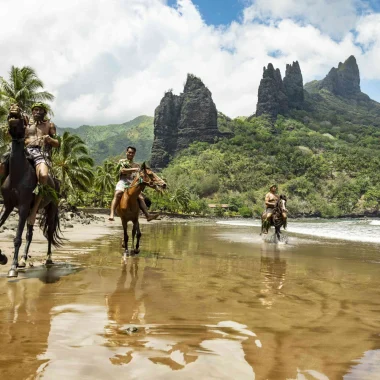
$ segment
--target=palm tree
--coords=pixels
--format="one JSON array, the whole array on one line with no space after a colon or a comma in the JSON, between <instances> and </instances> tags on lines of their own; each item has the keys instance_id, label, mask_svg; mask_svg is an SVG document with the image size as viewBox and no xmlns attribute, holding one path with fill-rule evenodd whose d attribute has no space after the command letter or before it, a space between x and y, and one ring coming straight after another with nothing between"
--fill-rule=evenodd
<instances>
[{"instance_id":1,"label":"palm tree","mask_svg":"<svg viewBox=\"0 0 380 380\"><path fill-rule=\"evenodd\" d=\"M61 181L61 193L65 199L70 192L74 192L78 189L84 191L88 191L92 184L94 177L92 166L93 166L93 161L89 154L88 148L80 137L65 131L62 136L59 150L56 151L53 156L53 169L54 173Z\"/></svg>"},{"instance_id":2,"label":"palm tree","mask_svg":"<svg viewBox=\"0 0 380 380\"><path fill-rule=\"evenodd\" d=\"M100 206L103 207L104 197L107 193L111 193L114 187L115 183L115 179L116 163L112 162L108 160L105 160L102 166L98 166L96 169L96 174L95 178L94 185L95 190L99 192L100 196Z\"/></svg>"},{"instance_id":3,"label":"palm tree","mask_svg":"<svg viewBox=\"0 0 380 380\"><path fill-rule=\"evenodd\" d=\"M191 195L189 191L184 187L178 187L174 192L170 198L170 200L173 204L177 206L176 209L180 208L181 209L185 212L187 212L189 208L189 204L191 200Z\"/></svg>"},{"instance_id":4,"label":"palm tree","mask_svg":"<svg viewBox=\"0 0 380 380\"><path fill-rule=\"evenodd\" d=\"M36 102L54 101L54 95L46 91L42 91L44 86L43 82L38 77L34 69L28 66L20 68L12 66L9 75L9 82L2 77L0 79L0 93L2 104L7 110L12 103L17 103L24 112L31 113L31 106ZM49 109L49 113L52 114L51 109Z\"/></svg>"}]
</instances>

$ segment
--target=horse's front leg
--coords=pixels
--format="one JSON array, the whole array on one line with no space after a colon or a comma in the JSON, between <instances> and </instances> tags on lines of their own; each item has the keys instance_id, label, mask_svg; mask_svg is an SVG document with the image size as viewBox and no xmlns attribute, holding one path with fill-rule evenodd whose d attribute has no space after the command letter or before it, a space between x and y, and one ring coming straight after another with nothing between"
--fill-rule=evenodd
<instances>
[{"instance_id":1,"label":"horse's front leg","mask_svg":"<svg viewBox=\"0 0 380 380\"><path fill-rule=\"evenodd\" d=\"M127 229L128 221L124 221L126 220L122 217L122 221L124 236L124 249L125 247L124 254L123 253L124 260L128 255L129 257L128 242L128 236Z\"/></svg>"},{"instance_id":2,"label":"horse's front leg","mask_svg":"<svg viewBox=\"0 0 380 380\"><path fill-rule=\"evenodd\" d=\"M134 253L137 254L140 252L139 248L139 244L141 236L141 233L138 220L133 224L132 237L132 249L134 249ZM137 241L136 246L134 245L134 241L137 234Z\"/></svg>"},{"instance_id":3,"label":"horse's front leg","mask_svg":"<svg viewBox=\"0 0 380 380\"><path fill-rule=\"evenodd\" d=\"M281 225L279 226L275 226L275 234L279 243L281 240L281 230L280 232Z\"/></svg>"},{"instance_id":4,"label":"horse's front leg","mask_svg":"<svg viewBox=\"0 0 380 380\"><path fill-rule=\"evenodd\" d=\"M18 264L18 267L23 268L26 266L26 262L28 258L28 254L31 242L32 242L33 234L33 225L28 224L27 227L26 239L26 243L23 256Z\"/></svg>"},{"instance_id":5,"label":"horse's front leg","mask_svg":"<svg viewBox=\"0 0 380 380\"><path fill-rule=\"evenodd\" d=\"M4 205L1 211L0 218L0 228L3 225L12 211L13 209L13 207L5 205Z\"/></svg>"},{"instance_id":6,"label":"horse's front leg","mask_svg":"<svg viewBox=\"0 0 380 380\"><path fill-rule=\"evenodd\" d=\"M26 220L28 216L29 208L24 206L19 208L19 219L18 226L15 238L14 239L14 252L13 261L11 267L11 268L8 273L8 277L17 277L18 275L17 269L18 265L18 255L19 251L22 241L22 234L25 226Z\"/></svg>"}]
</instances>

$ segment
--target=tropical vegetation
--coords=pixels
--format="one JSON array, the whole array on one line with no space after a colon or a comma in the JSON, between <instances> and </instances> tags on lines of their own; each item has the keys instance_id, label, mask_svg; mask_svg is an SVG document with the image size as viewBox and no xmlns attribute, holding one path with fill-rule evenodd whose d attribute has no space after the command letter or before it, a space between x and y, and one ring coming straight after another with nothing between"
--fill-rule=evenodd
<instances>
[{"instance_id":1,"label":"tropical vegetation","mask_svg":"<svg viewBox=\"0 0 380 380\"><path fill-rule=\"evenodd\" d=\"M57 178L61 181L61 195L65 198L71 199L75 201L77 196L77 191L88 191L91 187L94 180L93 165L93 160L89 155L88 148L80 138L79 136L65 132L60 139L60 147L53 153L53 172Z\"/></svg>"},{"instance_id":2,"label":"tropical vegetation","mask_svg":"<svg viewBox=\"0 0 380 380\"><path fill-rule=\"evenodd\" d=\"M26 66L20 68L12 66L10 71L8 80L3 77L0 77L0 101L1 99L0 116L5 115L11 104L17 103L24 112L30 114L33 103L37 102L49 102L54 100L54 95L48 92L43 90L44 84L38 76L33 68ZM48 103L45 104L50 108Z\"/></svg>"},{"instance_id":3,"label":"tropical vegetation","mask_svg":"<svg viewBox=\"0 0 380 380\"><path fill-rule=\"evenodd\" d=\"M234 137L221 140L215 144L195 143L176 157L162 173L174 193L185 186L189 193L214 204L230 204L226 215L259 216L263 209L263 198L270 184L277 183L281 193L287 194L290 214L295 216L304 215L328 217L356 214L372 213L379 211L380 193L377 184L380 179L380 149L379 145L380 131L377 127L354 125L349 123L335 124L327 120L318 122L309 118L307 122L280 116L275 123L264 117L245 119L240 118L228 121L230 130L234 132Z\"/></svg>"}]
</instances>

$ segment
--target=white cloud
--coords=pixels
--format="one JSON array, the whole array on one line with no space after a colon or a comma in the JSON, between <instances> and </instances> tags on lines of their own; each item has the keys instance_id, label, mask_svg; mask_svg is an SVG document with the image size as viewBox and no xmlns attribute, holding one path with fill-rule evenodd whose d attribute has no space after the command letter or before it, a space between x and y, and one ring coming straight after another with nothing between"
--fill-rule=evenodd
<instances>
[{"instance_id":1,"label":"white cloud","mask_svg":"<svg viewBox=\"0 0 380 380\"><path fill-rule=\"evenodd\" d=\"M258 20L267 20L291 18L301 23L312 24L331 36L338 38L343 36L352 29L354 28L358 17L357 13L358 7L365 10L365 5L363 1L359 0L268 0L252 0L252 5L246 8L244 12L244 17L245 21Z\"/></svg>"},{"instance_id":2,"label":"white cloud","mask_svg":"<svg viewBox=\"0 0 380 380\"><path fill-rule=\"evenodd\" d=\"M53 105L57 124L61 126L77 126L82 123L93 124L124 122L142 114L153 115L155 107L159 104L165 90L173 88L176 93L182 92L187 72L193 73L201 78L211 91L218 109L231 116L248 115L255 111L258 87L264 65L271 61L284 74L285 64L299 59L305 82L323 76L333 67L353 53L358 59L362 73L370 79L380 79L380 69L376 66L379 53L380 33L378 29L379 15L366 15L353 21L345 21L348 26L352 24L356 29L356 36L346 31L339 40L335 40L319 26L306 22L309 10L305 9L304 23L294 18L298 15L283 8L268 8L275 0L269 0L265 3L258 1L246 10L246 18L242 23L234 22L226 28L216 28L205 24L198 10L190 0L179 0L177 9L169 8L164 0L114 0L110 3L103 0L65 0L37 1L30 3L20 0L14 0L8 4L0 3L2 18L0 38L0 48L3 53L0 63L0 75L5 75L11 65L29 65L35 68L39 76L44 80L46 88L57 96ZM250 21L247 14L261 11L266 22ZM351 20L353 1L344 13L343 20ZM323 11L323 0L315 0L317 10ZM334 15L339 11L342 2L337 0ZM293 5L297 0L284 0L282 4ZM355 44L356 40L366 48L364 52ZM369 76L366 72L369 68L375 69ZM286 17L280 19L280 10Z\"/></svg>"},{"instance_id":3,"label":"white cloud","mask_svg":"<svg viewBox=\"0 0 380 380\"><path fill-rule=\"evenodd\" d=\"M356 41L362 45L364 52L359 58L360 70L362 77L369 79L380 79L380 68L379 64L380 50L380 14L372 14L360 19L357 26L357 36Z\"/></svg>"}]
</instances>

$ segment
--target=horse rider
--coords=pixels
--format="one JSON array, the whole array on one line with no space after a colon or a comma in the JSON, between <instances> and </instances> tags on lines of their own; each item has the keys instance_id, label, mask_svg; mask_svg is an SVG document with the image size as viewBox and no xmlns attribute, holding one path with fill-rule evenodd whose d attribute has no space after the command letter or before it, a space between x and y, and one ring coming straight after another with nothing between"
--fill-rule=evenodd
<instances>
[{"instance_id":1,"label":"horse rider","mask_svg":"<svg viewBox=\"0 0 380 380\"><path fill-rule=\"evenodd\" d=\"M279 198L277 194L277 185L273 184L274 185L271 185L268 193L266 194L265 199L265 204L266 208L265 213L265 223L268 224L271 222L271 218L274 210L274 208ZM264 232L266 235L268 232L267 228Z\"/></svg>"},{"instance_id":2,"label":"horse rider","mask_svg":"<svg viewBox=\"0 0 380 380\"><path fill-rule=\"evenodd\" d=\"M126 152L126 159L121 159L118 164L119 174L119 180L116 185L115 190L114 197L111 204L111 208L109 217L109 221L114 221L114 214L116 209L119 204L125 189L126 188L131 185L137 173L140 169L140 165L134 162L133 160L136 153L136 148L132 146L128 146ZM155 219L160 215L156 214L149 214L144 198L142 194L140 194L138 200L140 209L141 209L146 217L147 221L150 221Z\"/></svg>"},{"instance_id":3,"label":"horse rider","mask_svg":"<svg viewBox=\"0 0 380 380\"><path fill-rule=\"evenodd\" d=\"M48 181L49 167L51 167L51 151L52 147L58 148L60 146L60 142L58 138L55 124L53 123L47 118L48 108L43 102L37 102L32 105L32 117L27 124L25 130L25 144L26 152L35 169L39 185L42 186L46 185ZM39 206L42 199L42 195L37 195L34 202L33 207L29 214L28 221L28 225L34 225ZM0 166L0 175L7 176L9 169L9 160L10 152L3 155ZM16 103L10 107L18 107Z\"/></svg>"}]
</instances>

